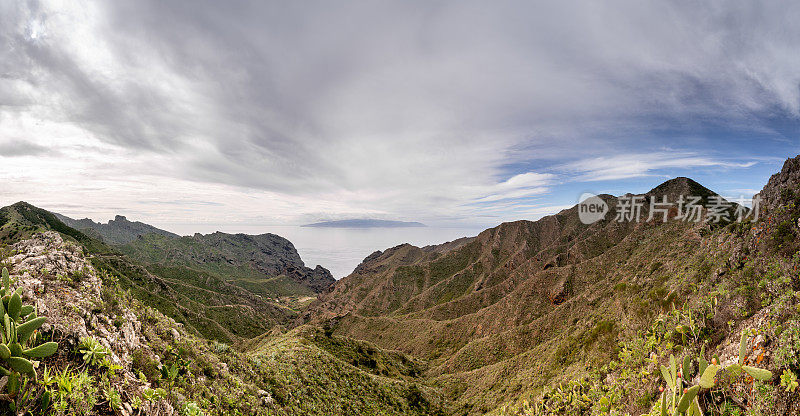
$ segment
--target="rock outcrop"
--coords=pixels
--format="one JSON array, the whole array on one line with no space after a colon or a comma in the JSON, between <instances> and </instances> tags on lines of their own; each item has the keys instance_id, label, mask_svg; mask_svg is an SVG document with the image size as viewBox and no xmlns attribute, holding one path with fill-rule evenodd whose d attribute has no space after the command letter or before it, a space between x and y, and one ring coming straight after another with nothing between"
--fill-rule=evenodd
<instances>
[{"instance_id":1,"label":"rock outcrop","mask_svg":"<svg viewBox=\"0 0 800 416\"><path fill-rule=\"evenodd\" d=\"M22 298L34 304L38 315L48 318L41 330L59 344L57 355L46 360L61 362L70 359L69 355L78 348L82 339L88 337L95 339L110 352L109 359L118 366L116 379L112 381L114 388L129 396L140 396L143 389L150 388L150 383L140 379L133 371L134 352L158 364L159 356L151 348L143 332L143 324L132 309L118 303L113 289L104 287L101 276L84 254L83 248L75 243L67 241L58 232L48 231L19 242L12 246L11 256L6 259L14 286L22 288ZM148 414L173 415L172 406L165 400L156 400L143 404L140 410ZM124 415L134 414L130 403L124 403L118 411ZM173 331L178 332L180 325L166 317L160 316L164 323L171 326Z\"/></svg>"},{"instance_id":2,"label":"rock outcrop","mask_svg":"<svg viewBox=\"0 0 800 416\"><path fill-rule=\"evenodd\" d=\"M757 194L761 199L762 209L766 212L772 211L779 206L788 202L795 194L787 195L791 191L795 191L800 185L800 156L786 160L780 172L772 175L762 190Z\"/></svg>"}]
</instances>

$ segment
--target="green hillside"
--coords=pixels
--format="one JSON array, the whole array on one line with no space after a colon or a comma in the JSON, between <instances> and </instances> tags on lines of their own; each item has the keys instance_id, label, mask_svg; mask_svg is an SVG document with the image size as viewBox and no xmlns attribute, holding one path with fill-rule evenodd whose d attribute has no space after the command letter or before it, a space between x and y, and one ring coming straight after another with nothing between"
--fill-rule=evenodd
<instances>
[{"instance_id":1,"label":"green hillside","mask_svg":"<svg viewBox=\"0 0 800 416\"><path fill-rule=\"evenodd\" d=\"M169 297L169 288L139 284L149 278L158 286L158 280L120 258L99 258L66 234L43 230L6 248L0 261L10 269L9 284L23 304L34 305L40 318L30 318L16 326L21 335L25 326L44 318L47 323L20 342L37 367L22 371L14 342L8 341L12 356L0 359L0 367L16 381L3 384L4 396L0 396L0 414L57 415L151 415L162 414L199 415L265 415L350 414L422 415L441 414L442 401L435 391L418 383L424 364L400 353L384 351L367 343L339 338L307 326L286 333L276 328L237 347L200 336L186 323L177 322L161 312L169 311L170 304L158 302ZM218 320L242 320L241 310L222 310ZM33 347L48 341L57 347L41 358ZM12 317L19 313L12 298L5 306ZM10 328L8 319L2 328Z\"/></svg>"},{"instance_id":2,"label":"green hillside","mask_svg":"<svg viewBox=\"0 0 800 416\"><path fill-rule=\"evenodd\" d=\"M273 234L252 235L217 233L174 238L153 234L149 234L118 248L131 258L144 264L161 270L170 269L172 276L183 272L189 281L196 283L205 277L195 275L199 272L219 278L263 297L273 299L290 296L299 297L312 296L322 291L334 282L332 275L319 265L314 270L305 266L291 242Z\"/></svg>"},{"instance_id":3,"label":"green hillside","mask_svg":"<svg viewBox=\"0 0 800 416\"><path fill-rule=\"evenodd\" d=\"M261 296L229 282L215 274L182 266L149 265L149 270L118 251L120 247L111 247L67 226L51 213L26 203L22 202L0 209L0 241L7 244L17 242L40 232L50 230L57 231L83 246L95 266L103 268L116 277L121 287L134 293L144 304L153 307L186 326L189 331L208 338L232 344L260 335L278 325L288 325L296 318L299 308L311 292L307 288L294 284L286 284L293 292L276 284L276 293L269 297ZM286 299L278 298L292 292L293 297ZM147 237L171 238L151 234ZM266 290L256 283L256 287Z\"/></svg>"}]
</instances>

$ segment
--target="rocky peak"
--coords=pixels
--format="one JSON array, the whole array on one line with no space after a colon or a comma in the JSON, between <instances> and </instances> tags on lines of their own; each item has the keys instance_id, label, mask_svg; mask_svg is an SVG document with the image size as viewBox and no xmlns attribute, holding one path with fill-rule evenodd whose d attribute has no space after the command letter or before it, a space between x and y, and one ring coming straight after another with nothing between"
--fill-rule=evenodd
<instances>
[{"instance_id":1,"label":"rocky peak","mask_svg":"<svg viewBox=\"0 0 800 416\"><path fill-rule=\"evenodd\" d=\"M761 203L762 208L766 211L770 211L779 206L787 203L791 199L793 199L800 183L800 155L787 159L782 167L781 171L771 176L764 188L757 194L762 199Z\"/></svg>"},{"instance_id":2,"label":"rocky peak","mask_svg":"<svg viewBox=\"0 0 800 416\"><path fill-rule=\"evenodd\" d=\"M677 177L664 182L651 190L646 194L660 197L667 196L668 199L673 201L682 195L685 197L690 195L695 196L699 196L704 199L717 194L690 178L684 177Z\"/></svg>"},{"instance_id":3,"label":"rocky peak","mask_svg":"<svg viewBox=\"0 0 800 416\"><path fill-rule=\"evenodd\" d=\"M124 215L116 215L114 219L110 220L106 223L99 223L87 218L78 220L59 214L54 215L66 225L110 244L120 245L128 243L137 239L141 236L149 234L157 234L171 238L176 238L180 236L175 234L138 221L129 221Z\"/></svg>"}]
</instances>

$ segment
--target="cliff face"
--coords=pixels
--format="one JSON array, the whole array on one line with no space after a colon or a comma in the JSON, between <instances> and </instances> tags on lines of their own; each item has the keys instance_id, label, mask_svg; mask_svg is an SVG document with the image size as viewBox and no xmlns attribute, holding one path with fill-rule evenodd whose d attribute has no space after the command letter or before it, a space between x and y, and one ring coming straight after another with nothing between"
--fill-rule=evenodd
<instances>
[{"instance_id":1,"label":"cliff face","mask_svg":"<svg viewBox=\"0 0 800 416\"><path fill-rule=\"evenodd\" d=\"M780 172L772 175L762 190L757 194L762 200L762 207L765 212L775 211L779 207L795 201L796 195L796 191L800 186L800 156L794 158L790 158L786 160Z\"/></svg>"},{"instance_id":2,"label":"cliff face","mask_svg":"<svg viewBox=\"0 0 800 416\"><path fill-rule=\"evenodd\" d=\"M112 220L105 224L95 222L88 218L77 220L70 218L60 214L55 214L60 220L70 227L76 229L101 240L109 244L116 245L126 244L137 239L141 236L153 233L167 237L174 238L180 237L178 235L152 226L141 222L134 222L128 221L126 217L118 215Z\"/></svg>"}]
</instances>

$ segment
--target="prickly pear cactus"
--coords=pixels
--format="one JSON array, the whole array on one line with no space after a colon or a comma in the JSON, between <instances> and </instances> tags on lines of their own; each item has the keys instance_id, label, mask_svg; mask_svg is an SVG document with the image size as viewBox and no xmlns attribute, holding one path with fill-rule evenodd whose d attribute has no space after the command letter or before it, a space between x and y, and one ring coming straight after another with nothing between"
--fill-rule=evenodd
<instances>
[{"instance_id":1,"label":"prickly pear cactus","mask_svg":"<svg viewBox=\"0 0 800 416\"><path fill-rule=\"evenodd\" d=\"M34 375L34 370L39 362L35 360L55 354L58 344L54 342L48 342L34 346L33 334L45 321L45 317L37 317L33 305L23 305L20 294L22 289L11 291L11 281L8 270L4 267L2 271L2 288L0 288L0 296L2 300L2 307L0 307L0 324L2 324L0 350L0 375L9 377L8 388L11 395L15 394L21 376Z\"/></svg>"},{"instance_id":2,"label":"prickly pear cactus","mask_svg":"<svg viewBox=\"0 0 800 416\"><path fill-rule=\"evenodd\" d=\"M677 371L676 360L672 354L669 359L670 367L660 366L662 376L670 391L664 391L661 398L659 407L661 416L673 415L702 416L703 414L698 398L700 394L713 390L716 386L716 374L722 370L738 375L743 371L755 379L766 382L772 378L772 373L768 370L745 365L747 349L747 333L743 332L741 337L738 362L725 367L718 364L719 360L715 357L710 365L705 358L705 346L701 348L700 355L697 359L698 365L698 384L691 387L683 387L684 381L688 382L691 378L694 359L688 355L684 357L682 368L682 376Z\"/></svg>"}]
</instances>

